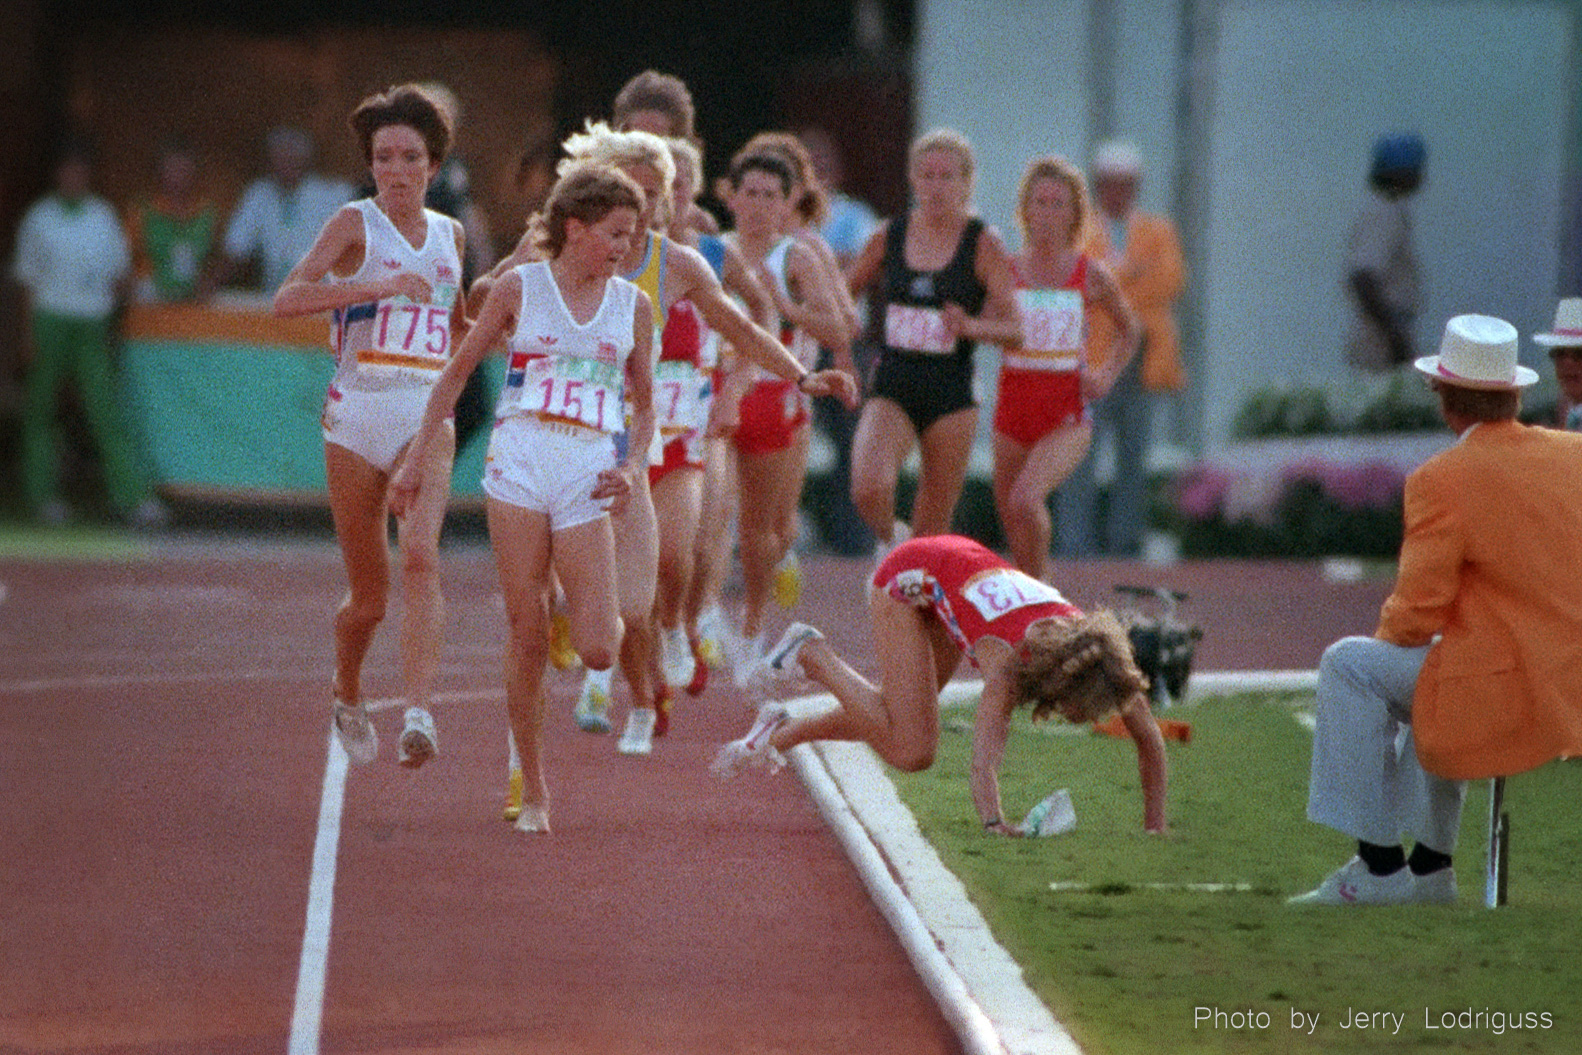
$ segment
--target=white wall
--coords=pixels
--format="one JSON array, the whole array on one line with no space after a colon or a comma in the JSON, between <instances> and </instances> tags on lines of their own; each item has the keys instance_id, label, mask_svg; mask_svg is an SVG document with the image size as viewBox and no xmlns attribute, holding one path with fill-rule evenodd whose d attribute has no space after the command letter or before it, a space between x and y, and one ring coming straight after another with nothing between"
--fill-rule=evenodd
<instances>
[{"instance_id":1,"label":"white wall","mask_svg":"<svg viewBox=\"0 0 1582 1055\"><path fill-rule=\"evenodd\" d=\"M1204 276L1205 434L1210 443L1223 434L1246 392L1271 382L1347 383L1342 347L1348 311L1341 285L1346 232L1363 197L1370 143L1382 131L1415 127L1428 143L1427 183L1412 204L1427 295L1417 338L1422 353L1432 352L1447 316L1472 310L1504 316L1528 334L1552 319L1574 44L1568 10L1561 5L1391 0L1240 0L1222 6L1210 159L1211 181ZM1522 354L1537 366L1538 352L1528 346Z\"/></svg>"}]
</instances>

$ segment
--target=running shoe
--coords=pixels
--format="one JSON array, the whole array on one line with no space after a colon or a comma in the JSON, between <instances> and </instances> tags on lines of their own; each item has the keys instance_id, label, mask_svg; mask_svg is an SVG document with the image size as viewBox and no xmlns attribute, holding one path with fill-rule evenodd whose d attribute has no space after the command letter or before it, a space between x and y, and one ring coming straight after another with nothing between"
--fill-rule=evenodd
<instances>
[{"instance_id":1,"label":"running shoe","mask_svg":"<svg viewBox=\"0 0 1582 1055\"><path fill-rule=\"evenodd\" d=\"M720 780L727 780L750 768L762 768L772 774L784 766L784 759L771 742L773 734L790 719L789 712L783 704L768 703L760 707L753 725L745 736L722 746L710 766L711 773Z\"/></svg>"},{"instance_id":2,"label":"running shoe","mask_svg":"<svg viewBox=\"0 0 1582 1055\"><path fill-rule=\"evenodd\" d=\"M626 727L618 744L618 751L624 755L647 755L652 753L652 742L657 715L653 708L633 708L629 712Z\"/></svg>"},{"instance_id":3,"label":"running shoe","mask_svg":"<svg viewBox=\"0 0 1582 1055\"><path fill-rule=\"evenodd\" d=\"M788 550L775 567L772 583L772 593L777 603L782 609L789 610L797 604L801 597L803 578L799 560L795 550Z\"/></svg>"},{"instance_id":4,"label":"running shoe","mask_svg":"<svg viewBox=\"0 0 1582 1055\"><path fill-rule=\"evenodd\" d=\"M424 708L413 706L405 710L404 728L398 744L398 764L408 768L418 768L437 755L437 733L432 715Z\"/></svg>"},{"instance_id":5,"label":"running shoe","mask_svg":"<svg viewBox=\"0 0 1582 1055\"><path fill-rule=\"evenodd\" d=\"M574 712L574 719L579 729L589 733L606 734L612 730L608 715L610 702L611 670L599 671L589 671L584 678Z\"/></svg>"},{"instance_id":6,"label":"running shoe","mask_svg":"<svg viewBox=\"0 0 1582 1055\"><path fill-rule=\"evenodd\" d=\"M557 612L551 615L549 637L549 656L551 664L558 670L572 670L582 662L571 641L569 617L564 612Z\"/></svg>"},{"instance_id":7,"label":"running shoe","mask_svg":"<svg viewBox=\"0 0 1582 1055\"><path fill-rule=\"evenodd\" d=\"M686 686L694 677L696 661L683 627L659 628L659 639L662 671L666 685L672 687Z\"/></svg>"},{"instance_id":8,"label":"running shoe","mask_svg":"<svg viewBox=\"0 0 1582 1055\"><path fill-rule=\"evenodd\" d=\"M524 775L520 768L511 767L508 778L508 789L505 803L502 813L502 819L508 822L516 821L521 815L523 811Z\"/></svg>"},{"instance_id":9,"label":"running shoe","mask_svg":"<svg viewBox=\"0 0 1582 1055\"><path fill-rule=\"evenodd\" d=\"M363 704L346 704L337 699L333 703L333 721L336 737L352 762L361 765L371 763L376 759L378 751L378 737Z\"/></svg>"},{"instance_id":10,"label":"running shoe","mask_svg":"<svg viewBox=\"0 0 1582 1055\"><path fill-rule=\"evenodd\" d=\"M738 688L746 689L751 686L754 669L762 660L765 650L764 634L761 632L750 639L739 635L734 635L731 641L731 659L733 670L733 680Z\"/></svg>"},{"instance_id":11,"label":"running shoe","mask_svg":"<svg viewBox=\"0 0 1582 1055\"><path fill-rule=\"evenodd\" d=\"M516 831L527 833L539 833L546 834L550 833L550 825L546 806L535 804L528 804L523 806L514 826Z\"/></svg>"},{"instance_id":12,"label":"running shoe","mask_svg":"<svg viewBox=\"0 0 1582 1055\"><path fill-rule=\"evenodd\" d=\"M823 637L822 632L807 624L795 622L788 626L774 646L761 656L757 662L749 667L745 675L745 685L765 689L775 684L792 684L804 680L805 676L798 662L801 649L808 641Z\"/></svg>"}]
</instances>

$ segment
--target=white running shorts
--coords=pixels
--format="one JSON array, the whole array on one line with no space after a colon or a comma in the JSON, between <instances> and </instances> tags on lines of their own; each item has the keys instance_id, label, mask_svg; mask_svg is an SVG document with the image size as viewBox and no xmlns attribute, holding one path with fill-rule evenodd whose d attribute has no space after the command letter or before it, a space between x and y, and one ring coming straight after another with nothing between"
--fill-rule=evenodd
<instances>
[{"instance_id":1,"label":"white running shorts","mask_svg":"<svg viewBox=\"0 0 1582 1055\"><path fill-rule=\"evenodd\" d=\"M610 434L582 426L544 422L530 416L516 415L498 421L492 434L482 483L485 491L499 501L548 515L552 531L563 530L607 515L607 500L596 500L591 497L601 471L616 466L615 438Z\"/></svg>"}]
</instances>

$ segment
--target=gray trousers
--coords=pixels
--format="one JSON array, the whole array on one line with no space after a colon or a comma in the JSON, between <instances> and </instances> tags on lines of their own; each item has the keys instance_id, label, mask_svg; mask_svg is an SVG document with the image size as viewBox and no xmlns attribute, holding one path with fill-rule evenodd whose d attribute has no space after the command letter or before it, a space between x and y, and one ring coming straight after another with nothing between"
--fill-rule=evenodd
<instances>
[{"instance_id":1,"label":"gray trousers","mask_svg":"<svg viewBox=\"0 0 1582 1055\"><path fill-rule=\"evenodd\" d=\"M1319 669L1316 718L1307 817L1356 839L1380 845L1394 845L1408 838L1438 852L1451 854L1456 844L1466 784L1437 777L1423 770L1418 760L1410 728L1413 691L1429 646L1405 648L1371 637L1347 637L1325 650Z\"/></svg>"}]
</instances>

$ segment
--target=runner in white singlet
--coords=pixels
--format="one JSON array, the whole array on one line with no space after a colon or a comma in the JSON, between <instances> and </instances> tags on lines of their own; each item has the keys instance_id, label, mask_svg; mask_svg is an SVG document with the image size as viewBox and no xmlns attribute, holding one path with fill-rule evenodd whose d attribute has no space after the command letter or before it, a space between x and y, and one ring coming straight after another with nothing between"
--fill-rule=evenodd
<instances>
[{"instance_id":1,"label":"runner in white singlet","mask_svg":"<svg viewBox=\"0 0 1582 1055\"><path fill-rule=\"evenodd\" d=\"M647 473L646 447L654 431L652 309L647 296L614 273L639 226L645 196L632 180L609 166L584 161L565 167L542 213L529 228L542 261L513 266L493 282L472 329L433 390L415 448L443 441L444 422L471 371L493 345L505 338L510 357L486 479L489 533L496 555L510 628L505 664L508 714L524 781L524 800L515 826L525 832L549 831L549 799L543 764L544 675L548 657L548 601L553 573L564 589L573 646L589 669L609 669L623 640L611 516L590 513L576 487L617 514ZM423 472L410 461L391 483L397 506L423 487ZM617 461L613 435L629 429L626 453ZM623 412L622 387L632 417Z\"/></svg>"},{"instance_id":2,"label":"runner in white singlet","mask_svg":"<svg viewBox=\"0 0 1582 1055\"><path fill-rule=\"evenodd\" d=\"M414 457L408 451L429 392L450 357L462 324L458 308L463 236L460 224L423 208L424 195L449 146L450 126L444 112L420 87L404 85L365 99L351 117L376 187L374 199L350 203L333 216L278 291L273 307L280 316L334 312L333 347L338 362L322 414L328 493L350 588L333 622L337 662L332 688L335 731L354 762L369 762L377 755L377 736L362 702L361 670L373 635L384 614L389 586L388 488L392 472ZM417 767L437 752L437 740L428 705L442 644L443 603L438 576L438 541L448 497L455 434L444 422L436 439L420 453L427 485L397 509L404 609L401 637L402 679L408 705L398 760Z\"/></svg>"}]
</instances>

